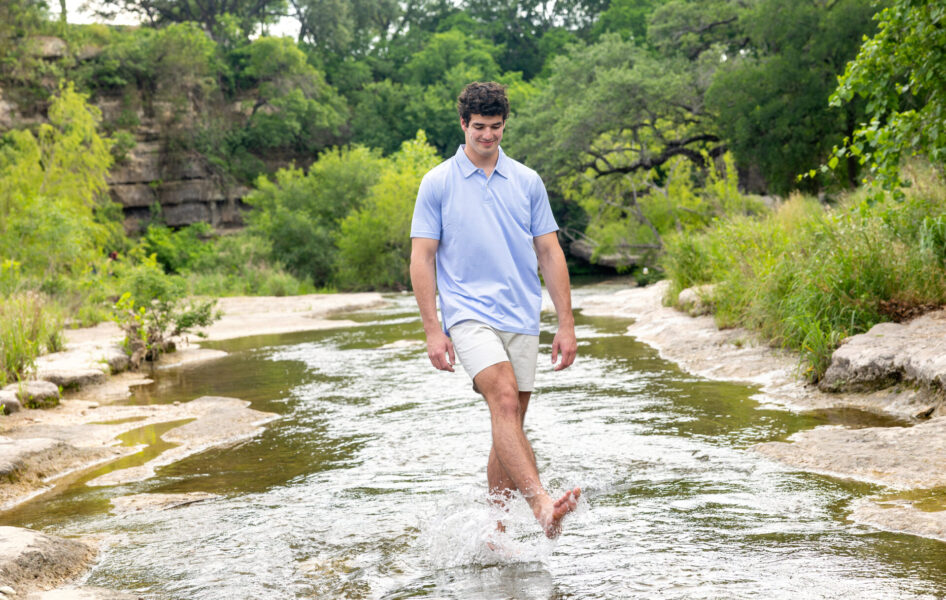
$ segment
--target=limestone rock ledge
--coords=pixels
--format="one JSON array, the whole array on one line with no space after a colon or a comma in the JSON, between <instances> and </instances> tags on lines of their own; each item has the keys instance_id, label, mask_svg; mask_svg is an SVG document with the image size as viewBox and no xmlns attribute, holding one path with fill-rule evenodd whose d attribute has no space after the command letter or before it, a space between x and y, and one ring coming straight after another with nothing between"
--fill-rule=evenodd
<instances>
[{"instance_id":1,"label":"limestone rock ledge","mask_svg":"<svg viewBox=\"0 0 946 600\"><path fill-rule=\"evenodd\" d=\"M81 542L49 535L27 529L4 526L0 528L0 585L14 589L16 597L24 597L31 592L48 590L56 587L76 577L88 568L96 553L93 547Z\"/></svg>"},{"instance_id":2,"label":"limestone rock ledge","mask_svg":"<svg viewBox=\"0 0 946 600\"><path fill-rule=\"evenodd\" d=\"M907 323L880 323L865 333L849 337L834 353L830 365L819 385L820 389L831 392L876 390L899 382L905 382L928 392L932 399L941 403L946 385L946 310L938 310L919 317Z\"/></svg>"}]
</instances>

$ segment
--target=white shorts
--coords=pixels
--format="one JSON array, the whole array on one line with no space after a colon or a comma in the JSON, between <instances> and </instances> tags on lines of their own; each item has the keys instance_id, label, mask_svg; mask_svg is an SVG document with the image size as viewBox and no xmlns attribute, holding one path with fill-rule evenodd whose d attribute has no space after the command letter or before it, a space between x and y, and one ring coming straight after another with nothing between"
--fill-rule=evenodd
<instances>
[{"instance_id":1,"label":"white shorts","mask_svg":"<svg viewBox=\"0 0 946 600\"><path fill-rule=\"evenodd\" d=\"M449 331L457 357L470 377L474 378L482 370L492 365L506 361L510 362L516 377L518 390L522 392L533 392L538 350L539 336L500 331L479 321L466 320L452 326Z\"/></svg>"}]
</instances>

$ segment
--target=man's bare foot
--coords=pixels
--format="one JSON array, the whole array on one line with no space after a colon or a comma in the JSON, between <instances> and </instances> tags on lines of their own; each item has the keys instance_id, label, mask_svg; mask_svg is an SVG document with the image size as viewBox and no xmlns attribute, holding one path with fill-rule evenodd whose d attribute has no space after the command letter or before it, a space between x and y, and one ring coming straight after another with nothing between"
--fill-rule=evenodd
<instances>
[{"instance_id":1,"label":"man's bare foot","mask_svg":"<svg viewBox=\"0 0 946 600\"><path fill-rule=\"evenodd\" d=\"M567 492L560 498L552 503L550 508L546 509L546 513L538 518L547 537L553 539L559 536L562 530L562 521L565 516L576 508L581 492L580 487L575 487L574 489Z\"/></svg>"}]
</instances>

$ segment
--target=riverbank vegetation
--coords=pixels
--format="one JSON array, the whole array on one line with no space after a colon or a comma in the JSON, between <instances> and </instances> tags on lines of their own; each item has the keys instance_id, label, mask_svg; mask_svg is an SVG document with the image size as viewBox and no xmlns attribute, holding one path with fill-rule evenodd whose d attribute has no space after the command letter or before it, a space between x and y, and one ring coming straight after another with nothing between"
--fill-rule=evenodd
<instances>
[{"instance_id":1,"label":"riverbank vegetation","mask_svg":"<svg viewBox=\"0 0 946 600\"><path fill-rule=\"evenodd\" d=\"M676 288L715 282L714 304L720 326L745 325L805 355L811 379L817 379L838 341L875 323L943 302L943 170L946 141L941 65L946 54L942 11L935 2L847 0L787 5L777 0L577 0L505 4L482 0L448 3L432 0L211 2L104 0L99 10L139 14L142 26L72 25L41 0L11 0L0 7L0 173L0 283L6 308L29 304L45 323L87 324L124 314L155 299L127 296L144 272L176 296L281 295L330 290L408 289L409 216L420 177L463 142L453 103L468 81L490 79L506 84L513 107L503 148L542 174L575 271L601 268L631 272L642 282L667 274ZM172 221L174 185L199 178L207 183L199 194L240 199L244 229L222 232L197 219ZM7 380L26 376L33 350L14 351L0 368ZM109 186L117 173L136 174L121 195ZM289 22L295 37L271 35ZM3 357L21 342L3 342Z\"/></svg>"},{"instance_id":2,"label":"riverbank vegetation","mask_svg":"<svg viewBox=\"0 0 946 600\"><path fill-rule=\"evenodd\" d=\"M908 170L912 184L901 201L889 198L873 202L867 189L848 194L827 207L815 198L796 194L763 215L729 217L704 232L670 236L662 263L671 282L671 298L685 288L712 283L712 292L706 292L719 327L743 326L759 332L767 341L801 353L806 377L816 382L830 364L831 354L844 337L864 332L879 322L905 320L946 303L946 188L936 175Z\"/></svg>"}]
</instances>

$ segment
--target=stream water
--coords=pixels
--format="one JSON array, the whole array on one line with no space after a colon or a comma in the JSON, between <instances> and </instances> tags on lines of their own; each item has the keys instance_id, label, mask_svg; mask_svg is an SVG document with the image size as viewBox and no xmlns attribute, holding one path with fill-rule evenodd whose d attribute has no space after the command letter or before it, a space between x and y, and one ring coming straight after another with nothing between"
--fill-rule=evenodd
<instances>
[{"instance_id":1,"label":"stream water","mask_svg":"<svg viewBox=\"0 0 946 600\"><path fill-rule=\"evenodd\" d=\"M90 487L78 482L61 493L3 514L3 523L100 540L100 557L85 582L161 599L328 598L837 598L946 598L946 544L906 535L884 533L846 521L848 505L878 488L789 471L747 450L754 443L783 439L796 431L839 420L838 414L800 414L760 408L750 387L704 380L687 375L623 333L627 321L577 316L580 358L570 370L553 374L547 363L554 322L545 320L537 387L525 421L543 479L552 493L580 484L584 491L578 511L566 520L565 533L555 542L545 540L521 499L502 516L485 499L485 467L490 441L488 411L462 371L441 374L428 365L415 305L409 296L394 296L385 310L350 315L359 325L337 330L236 340L212 345L229 351L228 357L200 365L160 372L154 384L137 389L130 403L164 403L217 394L250 400L254 408L282 415L257 437L234 447L207 451L162 469L153 480L121 486ZM114 514L109 501L131 493L213 492L219 497L169 510ZM494 532L499 516L508 524L504 536ZM149 429L129 438L159 440Z\"/></svg>"}]
</instances>

